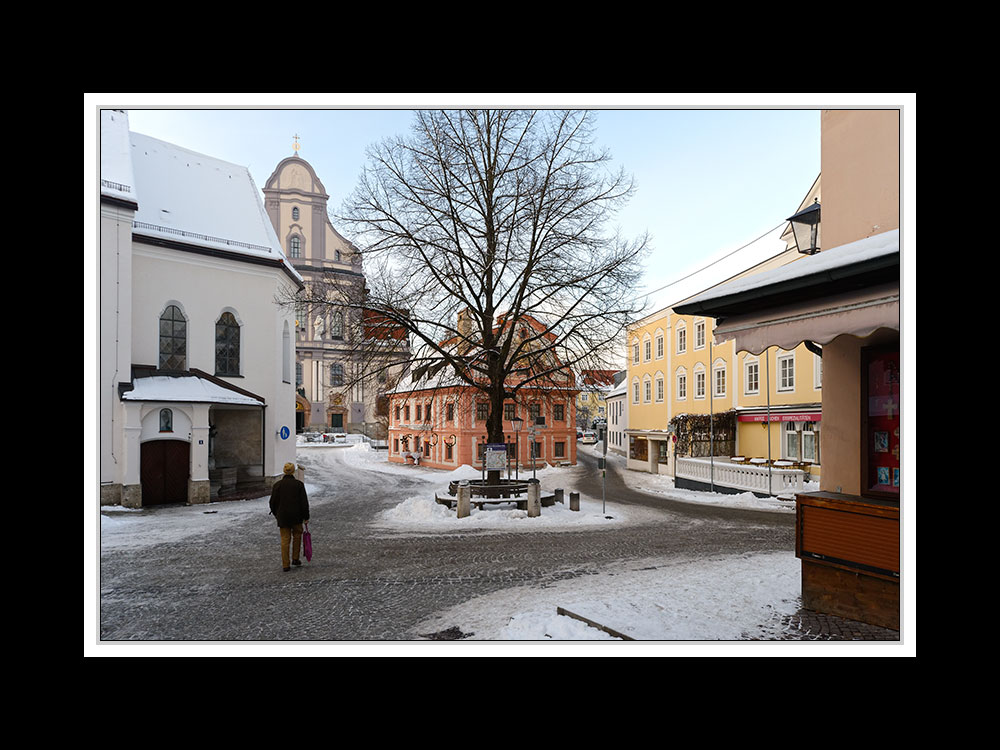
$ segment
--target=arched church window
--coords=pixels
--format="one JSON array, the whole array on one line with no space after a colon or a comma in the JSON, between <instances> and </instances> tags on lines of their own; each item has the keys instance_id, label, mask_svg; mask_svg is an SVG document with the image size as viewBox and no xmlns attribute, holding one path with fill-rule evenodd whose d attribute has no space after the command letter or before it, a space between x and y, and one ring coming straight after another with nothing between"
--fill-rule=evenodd
<instances>
[{"instance_id":1,"label":"arched church window","mask_svg":"<svg viewBox=\"0 0 1000 750\"><path fill-rule=\"evenodd\" d=\"M180 309L174 305L170 305L164 311L159 320L159 368L167 370L186 370L186 320Z\"/></svg>"},{"instance_id":2,"label":"arched church window","mask_svg":"<svg viewBox=\"0 0 1000 750\"><path fill-rule=\"evenodd\" d=\"M216 363L216 375L238 376L240 372L240 327L233 313L226 312L221 315L216 324L216 343L215 347Z\"/></svg>"}]
</instances>

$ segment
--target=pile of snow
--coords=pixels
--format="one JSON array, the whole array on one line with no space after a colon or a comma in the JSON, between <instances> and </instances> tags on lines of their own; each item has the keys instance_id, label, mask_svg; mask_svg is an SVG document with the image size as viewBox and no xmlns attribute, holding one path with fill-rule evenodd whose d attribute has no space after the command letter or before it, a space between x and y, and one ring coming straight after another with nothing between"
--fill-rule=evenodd
<instances>
[{"instance_id":1,"label":"pile of snow","mask_svg":"<svg viewBox=\"0 0 1000 750\"><path fill-rule=\"evenodd\" d=\"M520 587L482 596L438 613L416 629L423 634L455 627L472 640L533 641L621 641L616 634L640 641L731 641L757 637L763 629L774 630L782 616L794 614L798 610L799 562L792 554L774 553L769 554L724 556L702 560L657 560L635 561L606 568L597 575L578 577L541 588ZM601 629L567 614L559 614L558 607L605 629Z\"/></svg>"}]
</instances>

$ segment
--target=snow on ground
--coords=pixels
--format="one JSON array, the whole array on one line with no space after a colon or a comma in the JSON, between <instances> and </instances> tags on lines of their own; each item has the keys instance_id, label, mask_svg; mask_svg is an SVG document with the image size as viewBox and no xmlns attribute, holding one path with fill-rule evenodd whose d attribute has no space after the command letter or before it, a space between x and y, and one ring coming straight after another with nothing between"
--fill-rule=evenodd
<instances>
[{"instance_id":1,"label":"snow on ground","mask_svg":"<svg viewBox=\"0 0 1000 750\"><path fill-rule=\"evenodd\" d=\"M658 560L634 561L605 568L597 575L576 578L543 588L519 587L483 596L437 614L416 630L424 634L454 627L476 640L529 641L620 641L617 636L557 611L557 606L629 638L644 641L733 641L754 634L773 617L796 612L799 587L799 565L793 554L777 553L756 555L735 555L702 560Z\"/></svg>"},{"instance_id":2,"label":"snow on ground","mask_svg":"<svg viewBox=\"0 0 1000 750\"><path fill-rule=\"evenodd\" d=\"M475 641L616 641L620 638L557 611L557 606L632 639L647 641L731 641L754 634L758 628L798 609L799 563L791 552L759 555L732 555L700 560L649 560L608 567L595 575L579 577L539 589L524 585L474 599L437 615L415 630L429 634L455 627ZM543 508L540 517L532 518L508 505L488 505L464 519L434 500L434 491L444 492L451 480L480 478L480 472L466 465L451 472L388 462L385 456L362 445L328 448L329 455L342 463L388 474L424 479L428 489L409 496L380 514L374 525L397 532L423 533L473 531L481 533L613 529L643 522L657 515L655 511L616 504L613 498L581 494L581 512L569 511L568 497L588 469L582 466L542 468L535 470L545 493L562 486L567 502ZM774 499L760 499L749 493L734 495L673 489L671 478L624 470L624 459L609 454L609 461L615 461L630 487L688 502L784 513L794 512L794 504ZM596 456L600 448L578 446Z\"/></svg>"},{"instance_id":3,"label":"snow on ground","mask_svg":"<svg viewBox=\"0 0 1000 750\"><path fill-rule=\"evenodd\" d=\"M424 634L456 627L472 641L567 642L620 640L614 636L555 610L559 607L636 640L665 642L732 641L754 634L758 626L773 625L782 614L793 614L799 605L799 561L789 553L721 556L690 560L654 559L611 565L597 572L539 588L515 587L473 599L436 615L415 630ZM449 480L480 477L480 473L467 465L450 472L387 462L385 454L363 444L300 444L299 457L310 456L304 481L315 503L321 473L364 470L366 481L383 481L389 505L372 524L385 533L435 534L468 531L479 533L620 529L655 517L656 511L616 504L613 497L581 495L581 512L569 511L568 494L589 470L584 466L539 468L536 472L545 493L562 486L567 502L543 508L541 517L531 518L511 505L487 506L464 519L434 501L434 491L446 491ZM252 500L134 510L113 506L101 508L101 550L132 549L213 533L245 518L267 516L267 497ZM624 470L624 459L609 454L631 487L681 501L757 509L766 512L793 512L794 504L772 499L673 489L671 478ZM391 505L399 475L424 481L426 490L410 492ZM579 447L598 455L599 447Z\"/></svg>"},{"instance_id":4,"label":"snow on ground","mask_svg":"<svg viewBox=\"0 0 1000 750\"><path fill-rule=\"evenodd\" d=\"M736 641L783 614L795 613L799 591L799 564L793 554L772 554L720 556L707 559L677 560L654 559L610 565L599 572L539 588L520 586L479 597L435 615L414 630L428 634L455 627L470 638L464 644L500 641L526 643L620 641L618 637L558 611L557 606L626 636L644 642ZM453 479L478 478L480 473L467 465L450 472L387 462L384 452L370 450L367 445L300 444L299 457L310 456L305 478L310 497L318 504L318 474L349 469L365 471L366 481L383 481L387 497L392 495L396 478L403 475L424 481L427 490L407 495L380 513L373 526L390 533L435 534L467 530L477 533L618 529L651 518L655 511L617 505L613 499L581 495L581 512L569 511L568 494L587 470L584 466L539 468L536 473L545 491L561 486L565 489L566 503L543 508L541 517L533 518L511 506L487 506L462 520L432 498ZM230 523L267 515L267 497L250 500L136 510L114 506L101 508L101 549L136 549L217 532ZM660 477L624 471L629 485L686 501L785 511L785 505L760 505L749 497L674 490Z\"/></svg>"}]
</instances>

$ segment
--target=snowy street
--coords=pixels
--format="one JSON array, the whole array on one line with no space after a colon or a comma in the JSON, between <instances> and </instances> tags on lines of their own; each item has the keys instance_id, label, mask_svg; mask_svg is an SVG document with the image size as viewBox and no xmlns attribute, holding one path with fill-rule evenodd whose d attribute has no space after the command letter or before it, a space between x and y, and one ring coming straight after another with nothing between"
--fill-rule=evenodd
<instances>
[{"instance_id":1,"label":"snowy street","mask_svg":"<svg viewBox=\"0 0 1000 750\"><path fill-rule=\"evenodd\" d=\"M301 445L298 454L311 504L312 560L286 574L281 571L277 530L266 499L132 510L103 506L100 527L100 636L102 641L325 642L505 641L510 642L601 641L709 642L810 640L794 629L799 589L799 562L794 555L794 504L771 499L671 490L664 478L623 471L620 459L611 456L604 501L596 447L581 447L579 466L538 470L544 492L559 487L581 493L581 512L556 503L534 519L511 505L489 506L462 520L432 499L456 478L479 476L470 466L447 472L394 464L364 446Z\"/></svg>"}]
</instances>

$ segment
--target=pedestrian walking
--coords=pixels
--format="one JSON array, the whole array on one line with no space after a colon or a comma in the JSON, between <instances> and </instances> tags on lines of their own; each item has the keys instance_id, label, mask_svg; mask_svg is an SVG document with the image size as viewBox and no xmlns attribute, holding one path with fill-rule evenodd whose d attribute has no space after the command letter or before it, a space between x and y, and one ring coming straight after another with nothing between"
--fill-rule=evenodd
<instances>
[{"instance_id":1,"label":"pedestrian walking","mask_svg":"<svg viewBox=\"0 0 1000 750\"><path fill-rule=\"evenodd\" d=\"M295 467L293 463L286 463L283 468L284 476L274 484L270 499L270 513L275 516L280 532L282 565L285 572L291 571L291 565L300 566L301 562L299 558L302 540L303 523L308 522L310 515L307 495L304 484L294 476Z\"/></svg>"}]
</instances>

